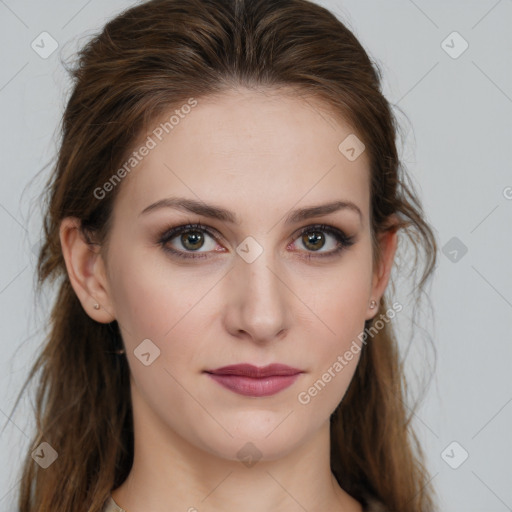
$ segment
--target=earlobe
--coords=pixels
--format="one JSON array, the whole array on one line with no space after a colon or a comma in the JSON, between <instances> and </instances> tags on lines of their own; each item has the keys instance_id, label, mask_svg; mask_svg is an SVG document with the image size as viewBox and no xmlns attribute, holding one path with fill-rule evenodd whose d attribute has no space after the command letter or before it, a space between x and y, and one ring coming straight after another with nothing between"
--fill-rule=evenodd
<instances>
[{"instance_id":1,"label":"earlobe","mask_svg":"<svg viewBox=\"0 0 512 512\"><path fill-rule=\"evenodd\" d=\"M108 323L116 320L109 294L103 260L98 247L86 239L80 227L80 219L69 217L62 220L60 227L60 241L68 275L71 284L86 313L94 320L101 323Z\"/></svg>"},{"instance_id":2,"label":"earlobe","mask_svg":"<svg viewBox=\"0 0 512 512\"><path fill-rule=\"evenodd\" d=\"M372 318L378 313L378 307L375 307L375 302L378 304L385 291L389 281L396 251L398 242L398 228L392 228L381 233L379 236L380 251L381 255L380 262L374 273L371 294L371 299L369 305L367 320Z\"/></svg>"}]
</instances>

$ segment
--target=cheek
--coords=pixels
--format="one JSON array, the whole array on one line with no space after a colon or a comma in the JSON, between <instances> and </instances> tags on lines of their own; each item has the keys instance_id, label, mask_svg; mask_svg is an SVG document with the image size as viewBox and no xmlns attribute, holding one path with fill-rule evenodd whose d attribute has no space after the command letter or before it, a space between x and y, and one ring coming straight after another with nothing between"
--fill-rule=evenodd
<instances>
[{"instance_id":1,"label":"cheek","mask_svg":"<svg viewBox=\"0 0 512 512\"><path fill-rule=\"evenodd\" d=\"M294 272L289 271L287 283L294 292L282 294L286 309L292 310L288 350L307 366L309 372L298 387L275 411L229 407L218 399L219 392L199 371L219 358L219 350L234 360L240 356L233 344L221 345L229 338L219 319L236 303L232 298L233 286L226 281L219 281L226 270L209 267L179 267L163 258L127 248L118 251L115 269L111 281L116 313L127 350L127 355L135 387L134 398L140 411L156 414L163 423L170 426L183 437L208 450L213 446L219 454L234 453L240 448L238 440L247 437L257 439L264 452L275 453L298 442L326 422L343 397L351 381L359 356L355 353L350 361L340 361L364 326L370 283L368 254L354 255L329 270L300 267ZM149 366L144 366L134 354L134 349L146 338L154 340L160 351L160 356ZM294 411L293 421L283 422L283 409ZM205 403L214 415L215 421L201 408ZM231 439L219 425L226 426L235 437ZM220 344L214 348L207 343L217 338Z\"/></svg>"},{"instance_id":2,"label":"cheek","mask_svg":"<svg viewBox=\"0 0 512 512\"><path fill-rule=\"evenodd\" d=\"M311 352L311 360L314 366L305 386L300 390L304 392L302 401L299 395L299 403L306 404L315 402L316 407L332 412L343 397L350 383L358 364L362 344L360 335L363 331L368 307L371 282L369 258L363 258L351 261L351 265L340 266L340 271L327 282L316 288L317 292L312 296L310 290L306 296L306 290L299 292L309 298L307 302L315 314L310 316L313 320L308 329L309 348Z\"/></svg>"},{"instance_id":3,"label":"cheek","mask_svg":"<svg viewBox=\"0 0 512 512\"><path fill-rule=\"evenodd\" d=\"M131 352L145 339L153 340L173 368L191 368L210 329L207 325L225 312L223 292L229 296L230 290L223 289L223 282L211 289L225 270L216 271L206 265L181 267L157 254L157 250L138 251L118 243L116 251L112 253L112 260L117 263L112 266L111 283L116 314L127 349ZM294 325L290 325L290 337L300 330L306 353L314 348L315 372L320 373L333 364L339 354L343 354L363 329L371 281L369 248L363 239L358 248L345 255L337 265L333 265L328 272L320 267L290 271L287 278L297 298L285 306L293 310Z\"/></svg>"},{"instance_id":4,"label":"cheek","mask_svg":"<svg viewBox=\"0 0 512 512\"><path fill-rule=\"evenodd\" d=\"M208 289L201 290L191 285L184 272L179 270L171 273L168 266L159 261L150 262L146 256L135 251L131 254L124 253L112 274L111 285L116 314L126 349L126 353L132 378L132 384L136 390L134 397L140 407L146 407L143 402L150 406L152 413L156 413L168 423L177 422L171 413L177 409L184 411L193 408L194 404L181 386L186 381L187 373L197 366L198 348L190 340L197 339L194 335L196 306L202 296ZM144 353L150 354L144 362ZM139 347L145 347L144 352Z\"/></svg>"},{"instance_id":5,"label":"cheek","mask_svg":"<svg viewBox=\"0 0 512 512\"><path fill-rule=\"evenodd\" d=\"M330 272L328 276L319 274L301 282L301 286L297 289L297 293L310 308L314 315L310 315L324 334L325 341L331 340L335 344L342 344L345 339L363 328L368 306L371 289L371 269L369 257L355 255L339 265L337 269ZM311 283L316 283L312 287Z\"/></svg>"},{"instance_id":6,"label":"cheek","mask_svg":"<svg viewBox=\"0 0 512 512\"><path fill-rule=\"evenodd\" d=\"M111 289L116 315L126 344L134 347L145 338L153 339L160 346L187 322L187 317L207 291L206 285L201 286L201 279L190 280L191 271L186 269L171 269L171 263L167 263L161 256L155 259L156 249L149 251L124 251L120 248L112 256L118 262L111 274Z\"/></svg>"},{"instance_id":7,"label":"cheek","mask_svg":"<svg viewBox=\"0 0 512 512\"><path fill-rule=\"evenodd\" d=\"M297 402L301 408L318 418L318 421L331 415L343 398L356 371L362 346L360 335L364 328L367 299L367 294L350 287L341 285L332 299L319 305L320 316L325 326L319 322L318 331L325 334L314 336L314 331L310 331L307 349L310 354L311 370L297 394Z\"/></svg>"}]
</instances>

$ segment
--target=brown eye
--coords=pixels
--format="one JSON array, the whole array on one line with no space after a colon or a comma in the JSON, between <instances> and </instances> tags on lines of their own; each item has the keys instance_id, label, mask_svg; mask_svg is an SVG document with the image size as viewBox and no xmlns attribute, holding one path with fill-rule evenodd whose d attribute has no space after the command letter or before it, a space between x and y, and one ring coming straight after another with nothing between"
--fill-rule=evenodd
<instances>
[{"instance_id":1,"label":"brown eye","mask_svg":"<svg viewBox=\"0 0 512 512\"><path fill-rule=\"evenodd\" d=\"M166 231L160 238L158 242L164 250L172 255L178 256L184 258L206 258L208 252L214 251L216 247L216 235L206 227L199 224L189 224L175 227ZM208 238L212 239L211 240L208 246ZM204 251L199 249L207 249Z\"/></svg>"},{"instance_id":2,"label":"brown eye","mask_svg":"<svg viewBox=\"0 0 512 512\"><path fill-rule=\"evenodd\" d=\"M181 234L180 240L183 246L184 247L189 250L196 250L201 248L204 244L204 235L199 231L189 231Z\"/></svg>"},{"instance_id":3,"label":"brown eye","mask_svg":"<svg viewBox=\"0 0 512 512\"><path fill-rule=\"evenodd\" d=\"M306 233L302 235L302 239L304 246L311 250L315 251L323 247L325 243L325 236L319 231L312 232Z\"/></svg>"},{"instance_id":4,"label":"brown eye","mask_svg":"<svg viewBox=\"0 0 512 512\"><path fill-rule=\"evenodd\" d=\"M325 257L334 256L355 243L355 236L347 236L344 232L332 226L320 225L309 226L302 229L299 235L301 245L305 248L306 258L317 257ZM326 250L320 250L326 248Z\"/></svg>"},{"instance_id":5,"label":"brown eye","mask_svg":"<svg viewBox=\"0 0 512 512\"><path fill-rule=\"evenodd\" d=\"M221 252L216 250L218 243L216 241L223 238L213 230L200 224L188 224L168 229L157 241L167 253L184 259L201 258L208 258L210 252ZM300 240L301 247L298 252L306 254L305 258L326 257L334 256L355 243L355 237L346 235L340 230L334 227L326 225L316 225L303 228L296 239L292 239L292 243Z\"/></svg>"}]
</instances>

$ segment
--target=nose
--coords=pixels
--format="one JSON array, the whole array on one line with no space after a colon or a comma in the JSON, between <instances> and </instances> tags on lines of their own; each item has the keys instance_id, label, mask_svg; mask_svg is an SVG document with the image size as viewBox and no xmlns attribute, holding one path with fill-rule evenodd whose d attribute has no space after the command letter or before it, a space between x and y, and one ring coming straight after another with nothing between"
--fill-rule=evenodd
<instances>
[{"instance_id":1,"label":"nose","mask_svg":"<svg viewBox=\"0 0 512 512\"><path fill-rule=\"evenodd\" d=\"M242 338L258 343L267 343L283 337L291 325L291 302L293 295L288 287L286 274L283 269L274 258L272 252L264 250L255 260L249 263L241 257L238 257L225 285L228 291L224 320L226 329L235 337Z\"/></svg>"}]
</instances>

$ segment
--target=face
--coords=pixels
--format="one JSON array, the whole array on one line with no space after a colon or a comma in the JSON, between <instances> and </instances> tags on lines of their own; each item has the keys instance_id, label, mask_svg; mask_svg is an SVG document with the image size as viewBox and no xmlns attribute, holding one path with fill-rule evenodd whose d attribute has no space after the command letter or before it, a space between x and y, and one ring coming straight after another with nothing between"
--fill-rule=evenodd
<instances>
[{"instance_id":1,"label":"face","mask_svg":"<svg viewBox=\"0 0 512 512\"><path fill-rule=\"evenodd\" d=\"M144 410L146 421L202 450L226 459L237 460L239 451L249 440L259 449L262 459L275 459L294 449L321 429L344 396L357 365L358 353L339 370L332 370L364 328L364 320L374 315L368 304L375 297L369 217L369 159L364 151L356 160L347 158L337 147L353 132L349 126L333 119L313 99L307 102L281 94L239 90L200 100L161 141L153 135L156 144L123 181L115 205L105 264L105 303L120 325L132 378L132 397L135 414ZM230 365L247 364L260 367L276 363L301 371L292 376L276 376L257 380L247 377L215 377L206 372ZM338 202L346 204L335 210L302 217L295 212ZM180 198L203 205L202 211L185 208L161 201ZM212 217L207 205L230 212L223 218Z\"/></svg>"}]
</instances>

